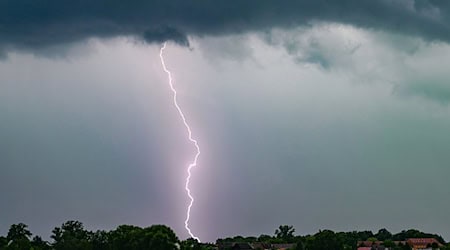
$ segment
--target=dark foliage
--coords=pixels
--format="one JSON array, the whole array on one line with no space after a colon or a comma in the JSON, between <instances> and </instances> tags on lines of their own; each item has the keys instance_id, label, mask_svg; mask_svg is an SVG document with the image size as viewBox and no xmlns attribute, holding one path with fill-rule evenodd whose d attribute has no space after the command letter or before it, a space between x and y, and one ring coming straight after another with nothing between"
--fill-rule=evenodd
<instances>
[{"instance_id":1,"label":"dark foliage","mask_svg":"<svg viewBox=\"0 0 450 250\"><path fill-rule=\"evenodd\" d=\"M398 244L394 241L403 241L409 238L434 238L444 245L440 250L450 250L450 245L446 244L442 236L422 232L412 229L395 234L390 233L387 229L381 229L375 234L370 231L335 232L330 230L321 230L314 235L298 236L294 235L295 230L293 226L282 225L277 228L273 236L265 235L245 237L239 236L217 239L216 244L202 243L192 238L180 241L172 229L164 225L154 225L143 228L131 225L121 225L110 231L99 230L94 232L85 229L81 222L70 220L53 229L50 242L44 241L41 237L32 235L25 223L12 224L6 236L0 236L0 250L76 250L119 250L123 249L138 250L144 249L161 250L211 250L218 246L221 249L230 249L241 246L251 246L255 249L265 249L282 245L288 245L290 249L303 250L357 250L357 241L383 241L384 246L389 247L394 250L408 250L412 249L406 244ZM429 247L437 248L437 244L435 243Z\"/></svg>"}]
</instances>

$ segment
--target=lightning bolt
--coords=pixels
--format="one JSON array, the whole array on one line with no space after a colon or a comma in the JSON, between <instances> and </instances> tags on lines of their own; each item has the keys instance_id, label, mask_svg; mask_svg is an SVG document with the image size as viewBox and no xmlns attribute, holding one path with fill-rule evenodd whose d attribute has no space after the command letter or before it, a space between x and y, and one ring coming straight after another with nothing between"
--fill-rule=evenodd
<instances>
[{"instance_id":1,"label":"lightning bolt","mask_svg":"<svg viewBox=\"0 0 450 250\"><path fill-rule=\"evenodd\" d=\"M186 218L184 224L185 224L185 228L191 237L199 241L200 243L200 239L192 233L189 227L190 213L194 202L194 198L191 193L189 186L191 177L191 169L197 166L197 161L200 154L200 148L196 139L193 138L191 129L189 125L186 120L185 116L177 101L177 92L173 85L173 82L171 72L167 68L164 61L163 52L166 47L166 41L162 46L160 50L160 55L161 63L164 70L168 76L168 82L171 90L173 94L173 103L176 108L181 119L187 131L189 141L194 145L196 149L196 153L192 163L190 163L187 169L187 175L185 185L185 190L190 200L186 213Z\"/></svg>"}]
</instances>

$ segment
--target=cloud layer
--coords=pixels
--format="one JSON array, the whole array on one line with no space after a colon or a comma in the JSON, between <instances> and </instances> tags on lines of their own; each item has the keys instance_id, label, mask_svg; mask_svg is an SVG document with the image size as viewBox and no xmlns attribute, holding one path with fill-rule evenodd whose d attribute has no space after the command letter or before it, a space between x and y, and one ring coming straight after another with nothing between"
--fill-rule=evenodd
<instances>
[{"instance_id":1,"label":"cloud layer","mask_svg":"<svg viewBox=\"0 0 450 250\"><path fill-rule=\"evenodd\" d=\"M268 29L278 27L285 28L302 25L307 25L312 22L338 22L366 28L372 28L422 36L428 39L435 39L447 41L450 39L449 24L450 3L446 1L428 0L404 0L400 1L384 0L379 1L363 0L329 1L324 0L296 1L292 0L278 1L260 0L238 1L184 1L180 0L164 1L152 1L134 0L125 2L104 0L94 1L83 0L75 1L56 1L9 0L0 2L0 48L4 51L10 49L38 49L50 46L71 43L91 37L135 36L150 42L160 42L166 40L172 40L183 45L188 45L188 36L218 35Z\"/></svg>"}]
</instances>

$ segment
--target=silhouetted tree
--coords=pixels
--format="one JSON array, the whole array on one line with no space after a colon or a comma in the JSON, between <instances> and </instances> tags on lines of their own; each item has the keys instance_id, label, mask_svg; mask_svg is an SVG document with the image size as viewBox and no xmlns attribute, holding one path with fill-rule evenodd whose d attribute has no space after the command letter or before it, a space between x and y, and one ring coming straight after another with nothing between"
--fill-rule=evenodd
<instances>
[{"instance_id":1,"label":"silhouetted tree","mask_svg":"<svg viewBox=\"0 0 450 250\"><path fill-rule=\"evenodd\" d=\"M8 242L8 241L6 237L0 236L0 250L5 248L7 246Z\"/></svg>"},{"instance_id":2,"label":"silhouetted tree","mask_svg":"<svg viewBox=\"0 0 450 250\"><path fill-rule=\"evenodd\" d=\"M55 250L87 250L92 249L92 245L90 241L90 232L84 229L83 224L78 221L68 221L63 223L61 227L55 227L53 231L51 237L54 241L53 246Z\"/></svg>"},{"instance_id":3,"label":"silhouetted tree","mask_svg":"<svg viewBox=\"0 0 450 250\"><path fill-rule=\"evenodd\" d=\"M144 233L142 228L136 226L128 225L120 225L114 230L110 232L110 237L111 249L116 250L124 249L137 250L141 248L138 248L142 245L143 237Z\"/></svg>"},{"instance_id":4,"label":"silhouetted tree","mask_svg":"<svg viewBox=\"0 0 450 250\"><path fill-rule=\"evenodd\" d=\"M202 249L200 244L196 239L192 238L189 238L181 242L180 245L180 250L200 250Z\"/></svg>"},{"instance_id":5,"label":"silhouetted tree","mask_svg":"<svg viewBox=\"0 0 450 250\"><path fill-rule=\"evenodd\" d=\"M127 225L120 225L117 229L110 232L109 237L110 245L113 250L125 249L136 250L143 249L166 250L177 249L177 245L179 244L179 240L173 230L168 227L164 225L154 225L143 229L139 227Z\"/></svg>"},{"instance_id":6,"label":"silhouetted tree","mask_svg":"<svg viewBox=\"0 0 450 250\"><path fill-rule=\"evenodd\" d=\"M91 242L93 249L98 250L108 250L110 247L109 237L109 233L108 232L101 230L99 230L91 234Z\"/></svg>"},{"instance_id":7,"label":"silhouetted tree","mask_svg":"<svg viewBox=\"0 0 450 250\"><path fill-rule=\"evenodd\" d=\"M27 229L28 227L27 225L23 223L18 223L20 224L15 224L11 225L7 235L7 239L12 241L16 240L25 239L23 238L29 239L29 237L33 234Z\"/></svg>"},{"instance_id":8,"label":"silhouetted tree","mask_svg":"<svg viewBox=\"0 0 450 250\"><path fill-rule=\"evenodd\" d=\"M144 229L145 235L145 246L147 249L162 250L173 250L177 249L177 243L179 242L178 238L171 228L164 225L154 225Z\"/></svg>"},{"instance_id":9,"label":"silhouetted tree","mask_svg":"<svg viewBox=\"0 0 450 250\"><path fill-rule=\"evenodd\" d=\"M43 240L40 236L36 236L32 239L31 243L32 249L35 250L50 250L51 248L51 246L47 243L49 242L43 241Z\"/></svg>"},{"instance_id":10,"label":"silhouetted tree","mask_svg":"<svg viewBox=\"0 0 450 250\"><path fill-rule=\"evenodd\" d=\"M294 235L295 230L293 226L285 225L280 225L278 229L275 230L275 234L276 238L281 239L286 242L292 242Z\"/></svg>"},{"instance_id":11,"label":"silhouetted tree","mask_svg":"<svg viewBox=\"0 0 450 250\"><path fill-rule=\"evenodd\" d=\"M257 240L259 241L257 242L270 242L272 238L272 236L263 234L259 236Z\"/></svg>"},{"instance_id":12,"label":"silhouetted tree","mask_svg":"<svg viewBox=\"0 0 450 250\"><path fill-rule=\"evenodd\" d=\"M378 240L383 241L388 240L386 239L391 239L392 237L392 235L387 229L383 228L384 229L380 229L376 235L375 233L375 236Z\"/></svg>"},{"instance_id":13,"label":"silhouetted tree","mask_svg":"<svg viewBox=\"0 0 450 250\"><path fill-rule=\"evenodd\" d=\"M336 236L336 235L333 231L329 230L323 230L311 237L307 241L306 248L309 250L331 250L329 249L338 250L342 250L343 248L342 244Z\"/></svg>"},{"instance_id":14,"label":"silhouetted tree","mask_svg":"<svg viewBox=\"0 0 450 250\"><path fill-rule=\"evenodd\" d=\"M361 232L357 232L358 238L358 240L364 241L371 237L374 237L374 235L372 231L359 231Z\"/></svg>"},{"instance_id":15,"label":"silhouetted tree","mask_svg":"<svg viewBox=\"0 0 450 250\"><path fill-rule=\"evenodd\" d=\"M336 233L336 236L340 243L341 242L343 246L343 249L347 250L351 250L356 249L357 242L359 239L358 233L355 231L351 231L353 232L342 232Z\"/></svg>"},{"instance_id":16,"label":"silhouetted tree","mask_svg":"<svg viewBox=\"0 0 450 250\"><path fill-rule=\"evenodd\" d=\"M30 236L31 238L32 234L28 229L27 230L28 226L23 223L18 223L20 224L15 224L11 225L6 238L7 238L8 243L7 244L7 249L21 250L24 249L29 250L31 247Z\"/></svg>"}]
</instances>

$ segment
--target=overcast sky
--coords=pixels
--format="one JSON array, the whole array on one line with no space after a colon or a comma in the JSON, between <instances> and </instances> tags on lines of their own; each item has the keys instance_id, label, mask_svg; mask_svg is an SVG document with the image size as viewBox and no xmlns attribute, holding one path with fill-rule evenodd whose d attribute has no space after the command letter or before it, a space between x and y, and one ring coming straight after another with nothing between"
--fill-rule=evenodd
<instances>
[{"instance_id":1,"label":"overcast sky","mask_svg":"<svg viewBox=\"0 0 450 250\"><path fill-rule=\"evenodd\" d=\"M191 226L195 234L207 242L225 236L272 234L279 224L293 224L299 234L313 233L321 229L345 231L387 228L392 232L413 228L441 235L450 240L450 185L448 181L450 156L450 70L450 2L430 0L282 1L189 1L51 1L43 2L15 0L0 2L0 230L4 236L11 224L21 222L28 224L33 233L48 237L53 228L70 219L80 220L90 229L112 229L121 224L148 225L162 223L171 226L182 239L188 236L183 227L188 200L184 191L185 170L195 151L186 138L186 132L174 106L167 79L159 60L160 42L169 41L165 54L167 66L172 72L182 107L202 150L198 167L194 169L191 185L196 201L192 209Z\"/></svg>"}]
</instances>

